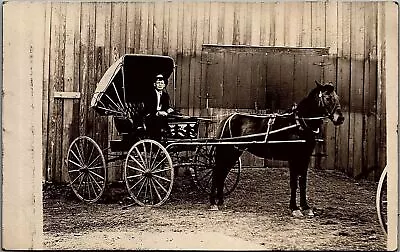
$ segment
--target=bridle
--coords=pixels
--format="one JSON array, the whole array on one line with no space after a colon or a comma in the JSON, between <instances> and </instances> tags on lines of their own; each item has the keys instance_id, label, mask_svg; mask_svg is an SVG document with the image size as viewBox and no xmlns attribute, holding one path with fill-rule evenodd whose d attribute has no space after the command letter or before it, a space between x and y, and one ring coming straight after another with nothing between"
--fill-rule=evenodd
<instances>
[{"instance_id":1,"label":"bridle","mask_svg":"<svg viewBox=\"0 0 400 252\"><path fill-rule=\"evenodd\" d=\"M300 128L307 129L311 131L315 134L317 134L321 131L319 127L315 130L310 127L306 121L318 120L322 120L323 119L328 118L331 120L333 120L335 112L339 106L336 103L331 110L328 106L323 95L321 90L318 95L318 106L323 109L323 115L318 117L309 117L311 118L299 117L296 113L296 120L300 127Z\"/></svg>"},{"instance_id":2,"label":"bridle","mask_svg":"<svg viewBox=\"0 0 400 252\"><path fill-rule=\"evenodd\" d=\"M336 103L333 107L329 112L329 109L326 103L326 102L322 93L322 91L320 91L318 95L318 105L323 108L325 113L324 115L331 120L333 120L334 115L336 111L339 106Z\"/></svg>"}]
</instances>

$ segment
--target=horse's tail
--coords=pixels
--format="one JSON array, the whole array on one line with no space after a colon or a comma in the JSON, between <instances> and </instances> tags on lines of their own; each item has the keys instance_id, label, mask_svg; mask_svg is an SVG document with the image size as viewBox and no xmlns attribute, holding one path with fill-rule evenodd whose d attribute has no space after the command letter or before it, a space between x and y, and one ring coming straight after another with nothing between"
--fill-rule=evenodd
<instances>
[{"instance_id":1,"label":"horse's tail","mask_svg":"<svg viewBox=\"0 0 400 252\"><path fill-rule=\"evenodd\" d=\"M232 118L237 114L235 113L227 117L222 120L218 127L216 137L217 139L227 137L232 137L232 131L231 122Z\"/></svg>"}]
</instances>

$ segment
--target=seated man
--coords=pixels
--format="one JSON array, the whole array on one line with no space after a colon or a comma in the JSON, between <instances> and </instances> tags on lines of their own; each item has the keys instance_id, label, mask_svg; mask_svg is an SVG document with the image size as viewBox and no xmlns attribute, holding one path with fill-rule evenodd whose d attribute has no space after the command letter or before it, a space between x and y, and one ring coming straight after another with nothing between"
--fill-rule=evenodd
<instances>
[{"instance_id":1,"label":"seated man","mask_svg":"<svg viewBox=\"0 0 400 252\"><path fill-rule=\"evenodd\" d=\"M162 74L158 74L155 79L154 84L154 91L150 92L149 96L145 99L146 121L146 127L150 136L156 140L160 140L162 135L162 130L166 130L168 128L167 119L168 114L175 112L169 105L169 96L165 89L167 82L164 78Z\"/></svg>"}]
</instances>

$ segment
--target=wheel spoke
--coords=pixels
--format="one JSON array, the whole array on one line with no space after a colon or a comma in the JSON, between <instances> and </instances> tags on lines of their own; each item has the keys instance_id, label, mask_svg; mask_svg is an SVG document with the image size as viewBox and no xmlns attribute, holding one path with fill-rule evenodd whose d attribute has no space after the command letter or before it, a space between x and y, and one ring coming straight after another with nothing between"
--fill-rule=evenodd
<instances>
[{"instance_id":1,"label":"wheel spoke","mask_svg":"<svg viewBox=\"0 0 400 252\"><path fill-rule=\"evenodd\" d=\"M89 173L89 175L95 183L97 187L98 187L101 192L102 188L98 183L94 177Z\"/></svg>"},{"instance_id":2,"label":"wheel spoke","mask_svg":"<svg viewBox=\"0 0 400 252\"><path fill-rule=\"evenodd\" d=\"M161 179L167 182L171 182L171 180L165 178L157 175L155 174L152 175L155 177Z\"/></svg>"},{"instance_id":3,"label":"wheel spoke","mask_svg":"<svg viewBox=\"0 0 400 252\"><path fill-rule=\"evenodd\" d=\"M153 174L162 172L172 170L170 168L166 168L161 170L152 171Z\"/></svg>"},{"instance_id":4,"label":"wheel spoke","mask_svg":"<svg viewBox=\"0 0 400 252\"><path fill-rule=\"evenodd\" d=\"M82 176L77 189L76 190L76 191L80 191L79 190L85 177L85 173L84 176Z\"/></svg>"},{"instance_id":5,"label":"wheel spoke","mask_svg":"<svg viewBox=\"0 0 400 252\"><path fill-rule=\"evenodd\" d=\"M152 171L156 169L160 164L164 162L164 161L167 157L166 155L156 166L152 167L151 168L150 170Z\"/></svg>"},{"instance_id":6,"label":"wheel spoke","mask_svg":"<svg viewBox=\"0 0 400 252\"><path fill-rule=\"evenodd\" d=\"M92 147L91 152L88 159L89 162L91 159L91 155L92 157L95 146L93 144ZM90 165L89 164L89 166L90 166Z\"/></svg>"},{"instance_id":7,"label":"wheel spoke","mask_svg":"<svg viewBox=\"0 0 400 252\"><path fill-rule=\"evenodd\" d=\"M138 168L130 165L127 165L127 167L133 170L139 171L140 172L144 172L145 171L144 167L142 167ZM135 158L135 162L140 166L140 165L136 159Z\"/></svg>"},{"instance_id":8,"label":"wheel spoke","mask_svg":"<svg viewBox=\"0 0 400 252\"><path fill-rule=\"evenodd\" d=\"M72 170L68 170L69 173L78 172L80 172L80 169L76 169Z\"/></svg>"},{"instance_id":9,"label":"wheel spoke","mask_svg":"<svg viewBox=\"0 0 400 252\"><path fill-rule=\"evenodd\" d=\"M149 183L148 181L149 192L150 192L151 203L154 204L153 198L153 194L152 189L151 179L148 179Z\"/></svg>"},{"instance_id":10,"label":"wheel spoke","mask_svg":"<svg viewBox=\"0 0 400 252\"><path fill-rule=\"evenodd\" d=\"M82 168L83 164L83 160L79 159L76 155L72 150L71 148L71 153L73 154L80 164L79 166L77 163L76 163L69 159L68 161L69 161Z\"/></svg>"},{"instance_id":11,"label":"wheel spoke","mask_svg":"<svg viewBox=\"0 0 400 252\"><path fill-rule=\"evenodd\" d=\"M142 181L146 178L144 177L143 177L139 179L133 186L128 189L131 190L135 187Z\"/></svg>"},{"instance_id":12,"label":"wheel spoke","mask_svg":"<svg viewBox=\"0 0 400 252\"><path fill-rule=\"evenodd\" d=\"M86 184L88 195L88 199L92 198L91 197L90 192L90 185L89 178L90 180L89 175L85 176L87 177L87 181Z\"/></svg>"},{"instance_id":13,"label":"wheel spoke","mask_svg":"<svg viewBox=\"0 0 400 252\"><path fill-rule=\"evenodd\" d=\"M149 165L148 160L146 146L144 142L143 145L144 159L144 164L146 168L149 168Z\"/></svg>"},{"instance_id":14,"label":"wheel spoke","mask_svg":"<svg viewBox=\"0 0 400 252\"><path fill-rule=\"evenodd\" d=\"M136 174L138 175L127 176L127 179L131 179L143 176L143 174Z\"/></svg>"},{"instance_id":15,"label":"wheel spoke","mask_svg":"<svg viewBox=\"0 0 400 252\"><path fill-rule=\"evenodd\" d=\"M155 163L157 159L161 149L159 147L157 151L157 152L153 159L154 159L152 163L151 164L150 168L154 166L154 162Z\"/></svg>"},{"instance_id":16,"label":"wheel spoke","mask_svg":"<svg viewBox=\"0 0 400 252\"><path fill-rule=\"evenodd\" d=\"M202 181L207 177L211 178L212 176L211 177L212 170L210 169L209 171L205 172L205 175L203 172L203 176L199 177L199 180Z\"/></svg>"},{"instance_id":17,"label":"wheel spoke","mask_svg":"<svg viewBox=\"0 0 400 252\"><path fill-rule=\"evenodd\" d=\"M168 193L168 191L158 180L154 179L154 180L157 184L160 188L161 187L162 190L166 193Z\"/></svg>"},{"instance_id":18,"label":"wheel spoke","mask_svg":"<svg viewBox=\"0 0 400 252\"><path fill-rule=\"evenodd\" d=\"M71 183L72 184L74 184L76 180L80 178L84 173L80 173Z\"/></svg>"},{"instance_id":19,"label":"wheel spoke","mask_svg":"<svg viewBox=\"0 0 400 252\"><path fill-rule=\"evenodd\" d=\"M154 180L151 180L151 183L159 199L160 202L162 199L161 195L160 194L157 189L156 185L154 184Z\"/></svg>"},{"instance_id":20,"label":"wheel spoke","mask_svg":"<svg viewBox=\"0 0 400 252\"><path fill-rule=\"evenodd\" d=\"M94 172L89 170L89 173L94 175L101 179L101 180L105 180L105 178Z\"/></svg>"},{"instance_id":21,"label":"wheel spoke","mask_svg":"<svg viewBox=\"0 0 400 252\"><path fill-rule=\"evenodd\" d=\"M88 168L88 170L92 170L101 169L105 168L102 166L94 166L96 167L92 167Z\"/></svg>"},{"instance_id":22,"label":"wheel spoke","mask_svg":"<svg viewBox=\"0 0 400 252\"><path fill-rule=\"evenodd\" d=\"M147 181L145 177L143 177L144 180L140 187L138 192L136 196L136 198L139 196L142 190L144 185L146 182Z\"/></svg>"},{"instance_id":23,"label":"wheel spoke","mask_svg":"<svg viewBox=\"0 0 400 252\"><path fill-rule=\"evenodd\" d=\"M91 162L88 166L88 167L92 167L91 166L99 157L101 157L101 154L100 154L92 161Z\"/></svg>"},{"instance_id":24,"label":"wheel spoke","mask_svg":"<svg viewBox=\"0 0 400 252\"><path fill-rule=\"evenodd\" d=\"M146 178L145 181L145 188L144 195L144 199L147 199L147 194L148 182L148 178Z\"/></svg>"},{"instance_id":25,"label":"wheel spoke","mask_svg":"<svg viewBox=\"0 0 400 252\"><path fill-rule=\"evenodd\" d=\"M68 158L68 162L70 162L79 167L82 168L82 166L69 159Z\"/></svg>"},{"instance_id":26,"label":"wheel spoke","mask_svg":"<svg viewBox=\"0 0 400 252\"><path fill-rule=\"evenodd\" d=\"M84 148L82 147L83 143L80 141L79 141L77 146L78 150L78 154L81 158L82 159L82 163L85 164L86 162L84 161L86 161L84 157Z\"/></svg>"},{"instance_id":27,"label":"wheel spoke","mask_svg":"<svg viewBox=\"0 0 400 252\"><path fill-rule=\"evenodd\" d=\"M142 156L142 155L137 147L135 147L135 150L140 159L145 166L145 162ZM145 167L144 168L145 170Z\"/></svg>"}]
</instances>

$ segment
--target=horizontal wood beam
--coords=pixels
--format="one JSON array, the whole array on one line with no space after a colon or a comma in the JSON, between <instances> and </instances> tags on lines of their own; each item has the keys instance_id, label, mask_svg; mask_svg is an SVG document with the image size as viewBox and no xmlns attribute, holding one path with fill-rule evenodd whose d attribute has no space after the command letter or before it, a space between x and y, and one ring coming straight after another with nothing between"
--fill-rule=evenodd
<instances>
[{"instance_id":1,"label":"horizontal wood beam","mask_svg":"<svg viewBox=\"0 0 400 252\"><path fill-rule=\"evenodd\" d=\"M81 95L81 93L79 92L54 92L54 98L65 99L80 99Z\"/></svg>"}]
</instances>

